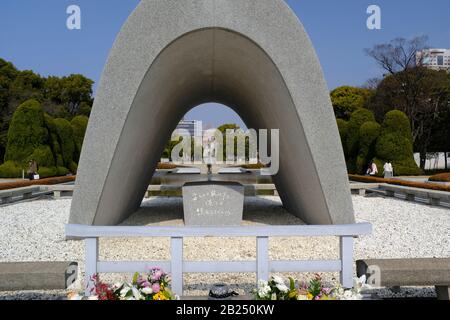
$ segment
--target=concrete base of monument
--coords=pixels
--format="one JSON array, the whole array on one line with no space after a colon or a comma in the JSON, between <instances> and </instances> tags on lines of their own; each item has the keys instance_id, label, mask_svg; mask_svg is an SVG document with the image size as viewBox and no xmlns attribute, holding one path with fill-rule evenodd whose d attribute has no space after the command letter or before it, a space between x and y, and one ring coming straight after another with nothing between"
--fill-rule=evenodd
<instances>
[{"instance_id":1,"label":"concrete base of monument","mask_svg":"<svg viewBox=\"0 0 450 320\"><path fill-rule=\"evenodd\" d=\"M241 225L243 217L244 197L244 186L237 182L213 181L205 181L201 182L189 182L185 184L182 189L183 199L184 221L186 226L236 226Z\"/></svg>"}]
</instances>

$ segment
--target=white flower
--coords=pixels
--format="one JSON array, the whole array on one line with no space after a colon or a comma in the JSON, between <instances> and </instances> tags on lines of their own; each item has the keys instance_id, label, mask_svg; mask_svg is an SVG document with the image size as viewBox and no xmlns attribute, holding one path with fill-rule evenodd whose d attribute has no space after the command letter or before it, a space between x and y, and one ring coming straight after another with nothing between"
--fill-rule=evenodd
<instances>
[{"instance_id":1,"label":"white flower","mask_svg":"<svg viewBox=\"0 0 450 320\"><path fill-rule=\"evenodd\" d=\"M275 293L273 293L271 297L271 300L277 300L277 297Z\"/></svg>"},{"instance_id":2,"label":"white flower","mask_svg":"<svg viewBox=\"0 0 450 320\"><path fill-rule=\"evenodd\" d=\"M281 292L285 293L289 291L288 287L284 284L277 284L276 286L280 292Z\"/></svg>"},{"instance_id":3,"label":"white flower","mask_svg":"<svg viewBox=\"0 0 450 320\"><path fill-rule=\"evenodd\" d=\"M89 295L88 300L98 300L98 296L90 296Z\"/></svg>"},{"instance_id":4,"label":"white flower","mask_svg":"<svg viewBox=\"0 0 450 320\"><path fill-rule=\"evenodd\" d=\"M138 289L136 287L132 287L132 291L133 295L136 300L141 300L142 298L142 296Z\"/></svg>"},{"instance_id":5,"label":"white flower","mask_svg":"<svg viewBox=\"0 0 450 320\"><path fill-rule=\"evenodd\" d=\"M150 295L154 292L153 291L151 287L146 287L142 289L141 288L142 293L147 294L145 295Z\"/></svg>"},{"instance_id":6,"label":"white flower","mask_svg":"<svg viewBox=\"0 0 450 320\"><path fill-rule=\"evenodd\" d=\"M308 300L308 297L305 295L298 295L297 300Z\"/></svg>"},{"instance_id":7,"label":"white flower","mask_svg":"<svg viewBox=\"0 0 450 320\"><path fill-rule=\"evenodd\" d=\"M124 288L120 291L120 295L123 297L125 297L128 293L130 290L130 288L126 286L124 286Z\"/></svg>"},{"instance_id":8,"label":"white flower","mask_svg":"<svg viewBox=\"0 0 450 320\"><path fill-rule=\"evenodd\" d=\"M268 286L268 282L264 280L259 280L258 285L258 287L264 287Z\"/></svg>"},{"instance_id":9,"label":"white flower","mask_svg":"<svg viewBox=\"0 0 450 320\"><path fill-rule=\"evenodd\" d=\"M259 288L258 292L258 296L261 298L263 298L269 296L271 292L271 290L270 286L266 285L267 286L263 286Z\"/></svg>"},{"instance_id":10,"label":"white flower","mask_svg":"<svg viewBox=\"0 0 450 320\"><path fill-rule=\"evenodd\" d=\"M283 278L282 278L279 276L273 276L272 278L275 283L278 284L283 284L284 286L284 282Z\"/></svg>"}]
</instances>

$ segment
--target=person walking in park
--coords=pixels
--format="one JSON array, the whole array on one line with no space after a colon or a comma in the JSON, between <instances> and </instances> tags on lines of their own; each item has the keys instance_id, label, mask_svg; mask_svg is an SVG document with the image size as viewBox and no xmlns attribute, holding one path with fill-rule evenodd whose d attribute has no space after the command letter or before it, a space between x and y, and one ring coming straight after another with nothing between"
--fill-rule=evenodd
<instances>
[{"instance_id":1,"label":"person walking in park","mask_svg":"<svg viewBox=\"0 0 450 320\"><path fill-rule=\"evenodd\" d=\"M393 176L393 168L391 163L390 162L386 162L384 165L384 178L392 178Z\"/></svg>"},{"instance_id":2,"label":"person walking in park","mask_svg":"<svg viewBox=\"0 0 450 320\"><path fill-rule=\"evenodd\" d=\"M367 175L374 176L378 173L378 169L376 164L372 161L371 161L369 165L366 173Z\"/></svg>"},{"instance_id":3,"label":"person walking in park","mask_svg":"<svg viewBox=\"0 0 450 320\"><path fill-rule=\"evenodd\" d=\"M34 180L36 175L37 175L38 170L38 166L37 162L33 159L29 161L28 165L28 169L27 173L29 180Z\"/></svg>"}]
</instances>

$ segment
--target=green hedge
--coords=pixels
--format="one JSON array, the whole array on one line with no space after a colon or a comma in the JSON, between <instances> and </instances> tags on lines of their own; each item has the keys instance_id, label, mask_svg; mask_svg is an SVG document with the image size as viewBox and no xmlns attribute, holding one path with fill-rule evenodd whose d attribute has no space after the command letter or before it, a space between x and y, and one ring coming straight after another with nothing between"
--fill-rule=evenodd
<instances>
[{"instance_id":1,"label":"green hedge","mask_svg":"<svg viewBox=\"0 0 450 320\"><path fill-rule=\"evenodd\" d=\"M59 175L66 175L71 172L76 174L77 170L77 165L88 121L87 116L77 116L70 122L64 119L54 119L44 112L39 102L35 100L29 100L18 107L12 118L9 128L7 146L5 156L5 164L0 167L0 177L7 178L17 178L22 176L22 169L27 170L28 161L34 158L37 162L39 167L39 173L41 177L51 177Z\"/></svg>"},{"instance_id":2,"label":"green hedge","mask_svg":"<svg viewBox=\"0 0 450 320\"><path fill-rule=\"evenodd\" d=\"M64 167L57 167L57 176L64 176L69 174L70 173L69 169L68 169Z\"/></svg>"},{"instance_id":3,"label":"green hedge","mask_svg":"<svg viewBox=\"0 0 450 320\"><path fill-rule=\"evenodd\" d=\"M28 100L19 106L12 118L8 133L8 140L5 157L5 162L10 161L15 161L23 164L30 160L29 158L33 153L35 149L47 144L48 136L48 132L44 122L44 113L40 104L40 103L35 100Z\"/></svg>"},{"instance_id":4,"label":"green hedge","mask_svg":"<svg viewBox=\"0 0 450 320\"><path fill-rule=\"evenodd\" d=\"M0 177L5 178L22 178L23 169L20 165L15 162L10 160L1 165L0 166Z\"/></svg>"},{"instance_id":5,"label":"green hedge","mask_svg":"<svg viewBox=\"0 0 450 320\"><path fill-rule=\"evenodd\" d=\"M348 123L347 136L346 142L347 156L347 164L349 172L356 172L357 168L356 162L359 152L360 129L363 124L367 122L374 122L375 118L372 112L366 109L359 109L353 113Z\"/></svg>"},{"instance_id":6,"label":"green hedge","mask_svg":"<svg viewBox=\"0 0 450 320\"><path fill-rule=\"evenodd\" d=\"M384 134L378 139L376 147L376 152L378 157L382 159L392 161L405 159L413 155L413 147L411 141L407 138L403 136L399 133L392 133Z\"/></svg>"},{"instance_id":7,"label":"green hedge","mask_svg":"<svg viewBox=\"0 0 450 320\"><path fill-rule=\"evenodd\" d=\"M81 152L83 142L88 123L89 119L85 116L77 116L72 119L71 124L73 132L73 136L75 145L75 152L74 159L76 163L77 161L78 163Z\"/></svg>"},{"instance_id":8,"label":"green hedge","mask_svg":"<svg viewBox=\"0 0 450 320\"><path fill-rule=\"evenodd\" d=\"M385 116L383 123L383 134L392 133L397 133L407 138L412 142L413 141L411 129L410 122L406 114L398 110L389 111Z\"/></svg>"},{"instance_id":9,"label":"green hedge","mask_svg":"<svg viewBox=\"0 0 450 320\"><path fill-rule=\"evenodd\" d=\"M369 163L373 159L375 155L375 146L378 138L381 132L381 127L378 123L373 121L369 121L364 123L360 128L359 135L360 139L359 146L359 153L357 158L356 167L358 173L364 174Z\"/></svg>"},{"instance_id":10,"label":"green hedge","mask_svg":"<svg viewBox=\"0 0 450 320\"><path fill-rule=\"evenodd\" d=\"M42 167L44 166L40 167L39 166L38 173L41 179L42 178L55 177L57 174L57 168L55 167Z\"/></svg>"},{"instance_id":11,"label":"green hedge","mask_svg":"<svg viewBox=\"0 0 450 320\"><path fill-rule=\"evenodd\" d=\"M33 153L30 158L36 160L39 166L47 167L51 167L55 166L55 160L51 149L50 146L46 145L47 146L41 146L35 149Z\"/></svg>"},{"instance_id":12,"label":"green hedge","mask_svg":"<svg viewBox=\"0 0 450 320\"><path fill-rule=\"evenodd\" d=\"M344 119L349 119L353 112L365 106L367 101L372 94L370 90L354 87L347 86L343 86L335 89L330 93L330 96L335 113L336 117Z\"/></svg>"},{"instance_id":13,"label":"green hedge","mask_svg":"<svg viewBox=\"0 0 450 320\"><path fill-rule=\"evenodd\" d=\"M347 154L346 142L348 130L348 122L342 119L337 119L337 123L340 137L344 152L346 159L348 152Z\"/></svg>"},{"instance_id":14,"label":"green hedge","mask_svg":"<svg viewBox=\"0 0 450 320\"><path fill-rule=\"evenodd\" d=\"M413 141L410 123L407 117L403 112L396 110L386 113L382 127L381 134L377 141L376 148L376 163L379 167L379 175L383 175L382 167L387 160L392 163L394 170L394 174L398 176L405 175L417 175L421 174L421 171L414 160L413 149Z\"/></svg>"},{"instance_id":15,"label":"green hedge","mask_svg":"<svg viewBox=\"0 0 450 320\"><path fill-rule=\"evenodd\" d=\"M58 138L59 143L61 148L61 152L64 165L64 167L70 168L72 166L74 153L75 153L75 144L73 136L73 130L71 125L68 120L59 118L54 120L56 127Z\"/></svg>"}]
</instances>

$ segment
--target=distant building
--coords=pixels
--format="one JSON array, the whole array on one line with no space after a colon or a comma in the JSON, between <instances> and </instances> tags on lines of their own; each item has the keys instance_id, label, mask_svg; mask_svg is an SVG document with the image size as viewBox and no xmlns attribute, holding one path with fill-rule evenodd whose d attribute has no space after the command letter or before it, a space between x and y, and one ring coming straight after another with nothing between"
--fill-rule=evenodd
<instances>
[{"instance_id":1,"label":"distant building","mask_svg":"<svg viewBox=\"0 0 450 320\"><path fill-rule=\"evenodd\" d=\"M202 135L203 130L202 121L194 120L188 120L182 119L184 120L181 120L176 129L177 130L181 129L183 130L187 130L193 138L194 137L201 137Z\"/></svg>"},{"instance_id":2,"label":"distant building","mask_svg":"<svg viewBox=\"0 0 450 320\"><path fill-rule=\"evenodd\" d=\"M430 69L437 70L437 71L441 70L445 70L450 73L450 50L444 49L428 49L416 53L416 61L417 65L422 65Z\"/></svg>"}]
</instances>

